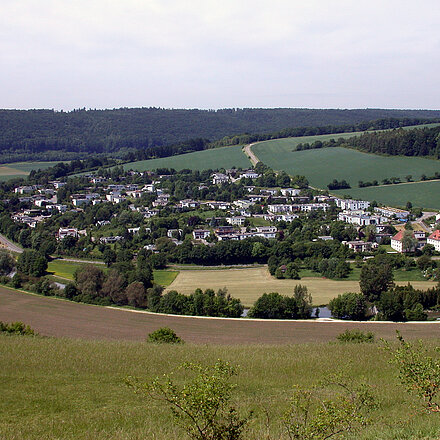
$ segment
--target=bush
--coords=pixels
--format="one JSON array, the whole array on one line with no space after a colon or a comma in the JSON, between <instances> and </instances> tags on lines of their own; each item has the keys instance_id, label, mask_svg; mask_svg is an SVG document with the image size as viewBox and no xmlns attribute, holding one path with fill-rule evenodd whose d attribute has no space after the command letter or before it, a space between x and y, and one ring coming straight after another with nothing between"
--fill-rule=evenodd
<instances>
[{"instance_id":1,"label":"bush","mask_svg":"<svg viewBox=\"0 0 440 440\"><path fill-rule=\"evenodd\" d=\"M184 341L179 337L177 335L174 330L171 329L167 327L163 327L153 332L148 335L148 342L159 343L183 343Z\"/></svg>"},{"instance_id":2,"label":"bush","mask_svg":"<svg viewBox=\"0 0 440 440\"><path fill-rule=\"evenodd\" d=\"M366 333L358 329L351 330L347 329L342 333L337 336L337 338L340 342L349 343L373 343L375 339L374 335L371 331Z\"/></svg>"},{"instance_id":3,"label":"bush","mask_svg":"<svg viewBox=\"0 0 440 440\"><path fill-rule=\"evenodd\" d=\"M150 400L159 400L166 404L170 409L177 425L180 425L190 438L194 440L238 440L243 438L242 434L251 416L240 417L235 407L231 405L232 393L236 386L229 380L237 374L235 369L227 362L219 360L212 366L205 367L201 365L188 363L184 364L180 367L193 373L193 377L183 386L176 384L172 375L168 375L161 379L157 378L149 383L140 384L136 379L129 377L126 381L128 386L132 387L135 391L143 394Z\"/></svg>"},{"instance_id":4,"label":"bush","mask_svg":"<svg viewBox=\"0 0 440 440\"><path fill-rule=\"evenodd\" d=\"M18 335L31 336L35 336L36 334L34 330L29 326L21 322L13 322L9 324L0 321L0 332L3 333Z\"/></svg>"}]
</instances>

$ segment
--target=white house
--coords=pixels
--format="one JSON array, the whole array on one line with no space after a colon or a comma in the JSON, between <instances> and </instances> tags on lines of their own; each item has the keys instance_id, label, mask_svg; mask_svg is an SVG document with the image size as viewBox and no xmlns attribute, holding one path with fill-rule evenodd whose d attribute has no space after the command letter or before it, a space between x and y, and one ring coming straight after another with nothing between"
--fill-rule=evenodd
<instances>
[{"instance_id":1,"label":"white house","mask_svg":"<svg viewBox=\"0 0 440 440\"><path fill-rule=\"evenodd\" d=\"M226 218L226 221L229 223L227 224L234 225L243 226L245 222L246 218L242 216L236 216L234 217L230 217Z\"/></svg>"},{"instance_id":2,"label":"white house","mask_svg":"<svg viewBox=\"0 0 440 440\"><path fill-rule=\"evenodd\" d=\"M71 236L75 238L78 238L78 229L74 228L59 228L57 235L57 239L61 240L68 236Z\"/></svg>"},{"instance_id":3,"label":"white house","mask_svg":"<svg viewBox=\"0 0 440 440\"><path fill-rule=\"evenodd\" d=\"M336 205L343 210L346 210L355 211L368 209L370 205L369 201L358 200L346 199L342 199L336 198L335 201Z\"/></svg>"},{"instance_id":4,"label":"white house","mask_svg":"<svg viewBox=\"0 0 440 440\"><path fill-rule=\"evenodd\" d=\"M229 179L230 178L226 175L222 173L214 173L212 176L212 181L214 185L228 183Z\"/></svg>"},{"instance_id":5,"label":"white house","mask_svg":"<svg viewBox=\"0 0 440 440\"><path fill-rule=\"evenodd\" d=\"M439 252L440 252L440 232L439 230L435 230L427 239L427 244L429 244L433 245L436 251Z\"/></svg>"},{"instance_id":6,"label":"white house","mask_svg":"<svg viewBox=\"0 0 440 440\"><path fill-rule=\"evenodd\" d=\"M196 240L205 239L210 236L210 231L208 230L203 230L199 229L193 231L193 238Z\"/></svg>"}]
</instances>

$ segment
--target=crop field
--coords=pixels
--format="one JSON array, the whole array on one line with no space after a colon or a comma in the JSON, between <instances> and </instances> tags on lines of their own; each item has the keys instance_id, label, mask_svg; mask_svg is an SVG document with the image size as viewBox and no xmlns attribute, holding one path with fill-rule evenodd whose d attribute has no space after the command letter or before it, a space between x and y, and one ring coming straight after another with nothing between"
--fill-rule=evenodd
<instances>
[{"instance_id":1,"label":"crop field","mask_svg":"<svg viewBox=\"0 0 440 440\"><path fill-rule=\"evenodd\" d=\"M181 293L190 294L197 288L205 289L210 288L217 290L226 286L232 296L240 299L245 306L251 306L264 293L277 292L284 295L291 295L296 284L306 285L315 305L327 304L333 298L342 293L359 291L359 284L357 280L348 280L338 281L317 277L303 278L299 280L279 280L271 277L266 267L257 268L232 269L224 270L182 270L173 283L169 286L167 290L176 290ZM426 289L434 286L435 282L421 281L413 281L414 287ZM406 284L406 281L399 281L398 284Z\"/></svg>"},{"instance_id":2,"label":"crop field","mask_svg":"<svg viewBox=\"0 0 440 440\"><path fill-rule=\"evenodd\" d=\"M29 174L31 170L46 169L53 166L60 162L18 162L14 163L11 163L0 165L0 181L9 180L15 178L25 177Z\"/></svg>"},{"instance_id":3,"label":"crop field","mask_svg":"<svg viewBox=\"0 0 440 440\"><path fill-rule=\"evenodd\" d=\"M358 180L367 181L376 180L380 182L385 178L398 177L404 182L407 175L412 175L414 180L419 180L422 174L430 176L436 172L440 172L440 161L420 158L396 156L383 156L365 153L342 147L327 148L302 151L292 151L297 139L292 138L292 144L286 139L263 142L255 145L252 149L261 161L277 170L284 170L292 175L298 174L306 176L312 186L326 189L328 184L334 179L340 180L345 179L353 187L358 187ZM407 191L407 187L396 190L399 191Z\"/></svg>"},{"instance_id":4,"label":"crop field","mask_svg":"<svg viewBox=\"0 0 440 440\"><path fill-rule=\"evenodd\" d=\"M387 205L404 207L409 200L416 207L420 207L426 209L433 209L440 210L440 181L425 181L423 182L405 183L401 184L362 188L357 188L332 191L332 193L343 195L349 195L354 198L366 200L375 200Z\"/></svg>"},{"instance_id":5,"label":"crop field","mask_svg":"<svg viewBox=\"0 0 440 440\"><path fill-rule=\"evenodd\" d=\"M263 320L191 317L155 314L142 311L134 311L126 308L106 307L77 303L65 300L25 293L0 286L0 322L23 321L43 336L79 338L91 340L110 340L143 341L150 332L162 327L170 327L187 342L197 344L229 345L236 344L280 344L317 343L333 341L345 329L361 328L366 331L372 331L379 337L394 339L396 328L406 337L412 339L440 338L440 324L436 322L417 323L352 322L298 321Z\"/></svg>"},{"instance_id":6,"label":"crop field","mask_svg":"<svg viewBox=\"0 0 440 440\"><path fill-rule=\"evenodd\" d=\"M158 168L173 168L177 170L186 169L197 170L239 167L244 168L248 168L251 164L248 158L242 151L241 146L232 146L212 149L174 156L135 162L125 164L124 169L129 170L131 169L140 171L147 170L152 170Z\"/></svg>"}]
</instances>

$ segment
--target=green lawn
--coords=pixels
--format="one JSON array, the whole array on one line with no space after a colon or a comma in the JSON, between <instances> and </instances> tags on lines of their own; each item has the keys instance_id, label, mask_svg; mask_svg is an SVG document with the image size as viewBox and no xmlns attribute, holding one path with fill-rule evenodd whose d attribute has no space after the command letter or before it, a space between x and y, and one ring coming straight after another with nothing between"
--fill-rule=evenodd
<instances>
[{"instance_id":1,"label":"green lawn","mask_svg":"<svg viewBox=\"0 0 440 440\"><path fill-rule=\"evenodd\" d=\"M393 272L395 281L428 281L423 276L422 272L418 268L414 268L408 271L403 269L395 269ZM348 276L342 279L337 280L344 281L359 281L360 277L361 268L357 268L354 264L350 264L351 270ZM320 273L307 269L302 269L298 272L301 278L308 278L323 277Z\"/></svg>"},{"instance_id":2,"label":"green lawn","mask_svg":"<svg viewBox=\"0 0 440 440\"><path fill-rule=\"evenodd\" d=\"M354 381L367 380L380 404L372 415L372 424L363 431L345 437L352 440L381 439L385 440L436 439L440 438L440 417L422 413L415 397L409 395L399 383L395 366L389 364L389 355L379 347L383 344L351 344L323 343L288 345L241 345L226 346L185 344L181 346L160 346L143 342L88 341L77 339L31 338L0 335L0 391L2 398L0 402L0 438L11 440L56 440L138 440L143 439L166 440L182 440L187 438L161 402L147 399L135 393L124 384L124 380L129 374L147 382L158 376L174 371L173 379L180 386L188 380L188 373L177 368L185 361L211 365L219 359L229 361L238 368L238 375L231 380L238 385L233 392L233 401L240 413L254 412L254 416L242 440L268 439L287 440L282 421L295 385L308 387L343 367ZM428 346L432 352L436 342L428 341Z\"/></svg>"},{"instance_id":3,"label":"green lawn","mask_svg":"<svg viewBox=\"0 0 440 440\"><path fill-rule=\"evenodd\" d=\"M131 169L140 171L147 170L152 170L158 168L173 168L177 170L186 169L197 170L239 167L243 168L247 168L252 165L246 155L242 151L241 146L232 146L212 149L191 153L163 158L154 159L128 163L124 165L124 169L129 170Z\"/></svg>"},{"instance_id":4,"label":"green lawn","mask_svg":"<svg viewBox=\"0 0 440 440\"><path fill-rule=\"evenodd\" d=\"M62 281L73 280L75 271L85 265L90 263L73 262L60 260L53 260L48 263L48 268L47 272L53 277L60 279L56 281ZM171 284L179 273L178 271L158 270L154 270L153 273L155 282L165 287ZM104 264L95 263L98 267L105 271L109 270Z\"/></svg>"},{"instance_id":5,"label":"green lawn","mask_svg":"<svg viewBox=\"0 0 440 440\"><path fill-rule=\"evenodd\" d=\"M165 287L169 286L172 283L179 273L179 271L163 270L154 270L154 282Z\"/></svg>"},{"instance_id":6,"label":"green lawn","mask_svg":"<svg viewBox=\"0 0 440 440\"><path fill-rule=\"evenodd\" d=\"M66 280L74 280L74 274L78 268L80 268L89 263L83 262L85 263L67 261L59 260L53 260L48 263L48 267L47 272L53 276L65 279ZM95 265L103 270L107 269L105 265L97 263Z\"/></svg>"}]
</instances>

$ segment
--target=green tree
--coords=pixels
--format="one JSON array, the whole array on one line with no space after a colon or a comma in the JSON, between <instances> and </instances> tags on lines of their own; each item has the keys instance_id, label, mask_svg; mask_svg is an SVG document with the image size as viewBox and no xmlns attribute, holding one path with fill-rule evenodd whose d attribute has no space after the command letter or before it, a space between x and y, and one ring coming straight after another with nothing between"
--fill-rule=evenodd
<instances>
[{"instance_id":1,"label":"green tree","mask_svg":"<svg viewBox=\"0 0 440 440\"><path fill-rule=\"evenodd\" d=\"M95 265L87 264L77 269L74 275L75 280L77 288L82 294L90 296L94 298L101 295L101 291L105 278L103 271Z\"/></svg>"},{"instance_id":2,"label":"green tree","mask_svg":"<svg viewBox=\"0 0 440 440\"><path fill-rule=\"evenodd\" d=\"M15 261L14 259L8 250L4 249L0 249L0 275L4 276L7 275L12 272L15 266Z\"/></svg>"},{"instance_id":3,"label":"green tree","mask_svg":"<svg viewBox=\"0 0 440 440\"><path fill-rule=\"evenodd\" d=\"M46 258L42 254L35 250L30 249L26 249L19 256L17 262L17 269L21 272L28 275L36 277L43 276L46 271L48 266Z\"/></svg>"},{"instance_id":4,"label":"green tree","mask_svg":"<svg viewBox=\"0 0 440 440\"><path fill-rule=\"evenodd\" d=\"M331 312L333 317L340 319L361 320L365 320L367 313L367 304L365 296L361 293L348 292L341 295L331 300L328 306Z\"/></svg>"},{"instance_id":5,"label":"green tree","mask_svg":"<svg viewBox=\"0 0 440 440\"><path fill-rule=\"evenodd\" d=\"M388 264L378 264L374 262L369 262L363 265L360 275L360 290L365 296L367 300L373 302L378 300L382 292L386 291L393 286L393 274L392 267Z\"/></svg>"}]
</instances>

